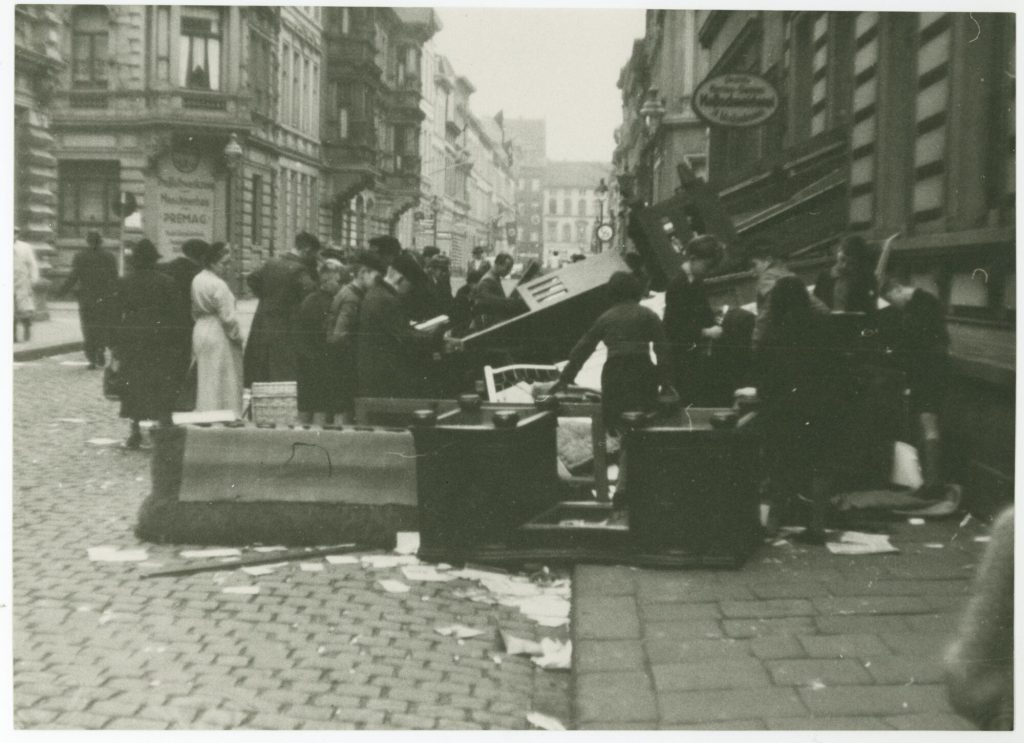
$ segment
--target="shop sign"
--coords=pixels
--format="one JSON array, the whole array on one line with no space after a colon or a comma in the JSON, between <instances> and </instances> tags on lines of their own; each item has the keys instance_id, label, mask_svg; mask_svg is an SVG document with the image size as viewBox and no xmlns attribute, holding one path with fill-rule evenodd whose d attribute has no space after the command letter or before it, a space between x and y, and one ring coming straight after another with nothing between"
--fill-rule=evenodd
<instances>
[{"instance_id":1,"label":"shop sign","mask_svg":"<svg viewBox=\"0 0 1024 743\"><path fill-rule=\"evenodd\" d=\"M766 79L758 75L746 73L727 73L706 78L697 88L692 98L692 107L698 116L711 126L730 127L752 127L763 123L774 115L779 106L779 96L774 86Z\"/></svg>"},{"instance_id":2,"label":"shop sign","mask_svg":"<svg viewBox=\"0 0 1024 743\"><path fill-rule=\"evenodd\" d=\"M157 233L158 244L164 251L178 253L182 243L190 239L199 239L209 242L213 240L214 200L214 181L202 172L183 173L176 169L165 168L157 179Z\"/></svg>"}]
</instances>

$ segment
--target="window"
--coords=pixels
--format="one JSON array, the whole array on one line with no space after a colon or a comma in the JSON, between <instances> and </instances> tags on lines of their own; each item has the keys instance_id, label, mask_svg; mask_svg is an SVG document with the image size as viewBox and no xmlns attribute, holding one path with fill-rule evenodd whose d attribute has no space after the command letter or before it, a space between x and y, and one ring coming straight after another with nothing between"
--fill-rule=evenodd
<instances>
[{"instance_id":1,"label":"window","mask_svg":"<svg viewBox=\"0 0 1024 743\"><path fill-rule=\"evenodd\" d=\"M250 38L249 84L253 97L253 105L255 112L267 117L271 116L273 80L273 63L271 41L265 37L252 31Z\"/></svg>"},{"instance_id":2,"label":"window","mask_svg":"<svg viewBox=\"0 0 1024 743\"><path fill-rule=\"evenodd\" d=\"M189 6L182 9L180 45L180 82L186 88L208 90L220 90L221 46L222 22L220 9Z\"/></svg>"},{"instance_id":3,"label":"window","mask_svg":"<svg viewBox=\"0 0 1024 743\"><path fill-rule=\"evenodd\" d=\"M570 224L567 222L562 224L561 233L562 231L562 240L560 241L567 243L572 241L572 229Z\"/></svg>"},{"instance_id":4,"label":"window","mask_svg":"<svg viewBox=\"0 0 1024 743\"><path fill-rule=\"evenodd\" d=\"M252 217L251 222L252 228L252 241L255 243L262 243L264 226L263 221L263 181L261 175L255 174L251 176L252 208Z\"/></svg>"},{"instance_id":5,"label":"window","mask_svg":"<svg viewBox=\"0 0 1024 743\"><path fill-rule=\"evenodd\" d=\"M546 222L546 240L553 242L557 240L557 222L551 221Z\"/></svg>"},{"instance_id":6,"label":"window","mask_svg":"<svg viewBox=\"0 0 1024 743\"><path fill-rule=\"evenodd\" d=\"M548 210L550 214L557 214L557 203L555 199L550 199L548 203Z\"/></svg>"},{"instance_id":7,"label":"window","mask_svg":"<svg viewBox=\"0 0 1024 743\"><path fill-rule=\"evenodd\" d=\"M567 215L572 215L572 208L571 199L567 198L563 200L564 214Z\"/></svg>"},{"instance_id":8,"label":"window","mask_svg":"<svg viewBox=\"0 0 1024 743\"><path fill-rule=\"evenodd\" d=\"M282 123L286 122L288 108L291 98L290 84L291 76L290 72L291 62L291 50L289 44L283 44L281 58L281 75L279 109L279 118Z\"/></svg>"},{"instance_id":9,"label":"window","mask_svg":"<svg viewBox=\"0 0 1024 743\"><path fill-rule=\"evenodd\" d=\"M586 243L587 241L588 223L580 221L576 223L576 239L578 243Z\"/></svg>"},{"instance_id":10,"label":"window","mask_svg":"<svg viewBox=\"0 0 1024 743\"><path fill-rule=\"evenodd\" d=\"M345 7L340 9L341 15L340 23L341 33L347 36L351 31L351 12L349 8Z\"/></svg>"},{"instance_id":11,"label":"window","mask_svg":"<svg viewBox=\"0 0 1024 743\"><path fill-rule=\"evenodd\" d=\"M535 192L540 190L540 184L539 179L534 178L531 182L531 190Z\"/></svg>"},{"instance_id":12,"label":"window","mask_svg":"<svg viewBox=\"0 0 1024 743\"><path fill-rule=\"evenodd\" d=\"M96 231L106 236L117 236L119 228L119 220L112 210L120 190L119 163L115 161L64 161L58 165L59 185L59 234L66 237L85 237L88 232Z\"/></svg>"},{"instance_id":13,"label":"window","mask_svg":"<svg viewBox=\"0 0 1024 743\"><path fill-rule=\"evenodd\" d=\"M338 136L342 139L347 139L349 135L349 122L348 109L344 107L340 107L338 110Z\"/></svg>"},{"instance_id":14,"label":"window","mask_svg":"<svg viewBox=\"0 0 1024 743\"><path fill-rule=\"evenodd\" d=\"M300 104L300 128L304 131L309 131L311 128L310 122L311 116L311 99L310 95L311 81L311 61L306 57L303 61L302 97Z\"/></svg>"},{"instance_id":15,"label":"window","mask_svg":"<svg viewBox=\"0 0 1024 743\"><path fill-rule=\"evenodd\" d=\"M587 213L586 208L586 204L585 200L581 199L578 203L578 216L586 216Z\"/></svg>"},{"instance_id":16,"label":"window","mask_svg":"<svg viewBox=\"0 0 1024 743\"><path fill-rule=\"evenodd\" d=\"M106 9L100 6L80 6L75 9L73 19L72 52L72 79L74 87L102 88L107 86L108 31L109 21Z\"/></svg>"}]
</instances>

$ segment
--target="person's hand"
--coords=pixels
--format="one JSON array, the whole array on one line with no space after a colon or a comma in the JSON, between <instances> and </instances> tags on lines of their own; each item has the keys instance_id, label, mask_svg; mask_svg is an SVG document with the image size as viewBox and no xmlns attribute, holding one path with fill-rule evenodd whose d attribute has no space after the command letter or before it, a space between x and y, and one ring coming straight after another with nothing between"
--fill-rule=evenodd
<instances>
[{"instance_id":1,"label":"person's hand","mask_svg":"<svg viewBox=\"0 0 1024 743\"><path fill-rule=\"evenodd\" d=\"M721 338L723 331L722 327L718 325L715 325L701 330L702 336L714 340Z\"/></svg>"}]
</instances>

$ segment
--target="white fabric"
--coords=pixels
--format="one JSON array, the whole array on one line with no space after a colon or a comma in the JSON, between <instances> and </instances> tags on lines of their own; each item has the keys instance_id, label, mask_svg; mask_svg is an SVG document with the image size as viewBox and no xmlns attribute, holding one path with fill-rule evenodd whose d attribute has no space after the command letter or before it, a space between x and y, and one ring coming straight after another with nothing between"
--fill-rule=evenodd
<instances>
[{"instance_id":1,"label":"white fabric","mask_svg":"<svg viewBox=\"0 0 1024 743\"><path fill-rule=\"evenodd\" d=\"M235 310L235 298L225 282L212 271L203 270L192 281L192 315L196 322L193 332L193 350L198 366L198 379L196 411L231 409L241 418L243 385L242 338Z\"/></svg>"},{"instance_id":2,"label":"white fabric","mask_svg":"<svg viewBox=\"0 0 1024 743\"><path fill-rule=\"evenodd\" d=\"M33 286L39 282L40 276L39 266L32 246L27 242L16 240L13 248L14 260L13 283L15 310L15 316L19 319L30 319L35 310Z\"/></svg>"}]
</instances>

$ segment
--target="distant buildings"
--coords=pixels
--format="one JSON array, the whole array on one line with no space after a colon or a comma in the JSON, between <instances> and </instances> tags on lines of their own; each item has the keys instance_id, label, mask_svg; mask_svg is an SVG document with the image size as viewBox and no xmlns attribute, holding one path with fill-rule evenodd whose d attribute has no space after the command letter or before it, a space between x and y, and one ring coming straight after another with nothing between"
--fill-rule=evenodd
<instances>
[{"instance_id":1,"label":"distant buildings","mask_svg":"<svg viewBox=\"0 0 1024 743\"><path fill-rule=\"evenodd\" d=\"M57 272L65 272L90 231L100 232L111 246L147 235L168 258L190 237L227 242L232 250L235 289L243 288L241 277L271 255L288 248L297 231L309 231L337 247L355 249L377 234L395 233L404 244L421 247L433 241L435 228L443 250L462 261L474 244L502 247L514 212L513 176L499 126L471 114L467 102L473 86L441 65L429 42L441 25L432 9L297 6L37 6L16 7L16 218L29 240L57 248ZM124 220L126 199L134 204L135 212ZM435 203L439 219L431 224Z\"/></svg>"},{"instance_id":2,"label":"distant buildings","mask_svg":"<svg viewBox=\"0 0 1024 743\"><path fill-rule=\"evenodd\" d=\"M517 119L508 121L506 125L513 144L517 168L517 194L519 243L516 251L520 259L533 258L548 266L556 266L570 260L573 254L583 255L620 245L617 237L602 242L596 235L597 226L604 221L617 230L617 206L611 166L602 163L548 161L546 154L546 129L544 120ZM599 190L603 182L606 190Z\"/></svg>"}]
</instances>

